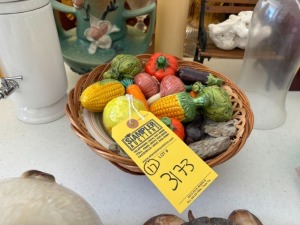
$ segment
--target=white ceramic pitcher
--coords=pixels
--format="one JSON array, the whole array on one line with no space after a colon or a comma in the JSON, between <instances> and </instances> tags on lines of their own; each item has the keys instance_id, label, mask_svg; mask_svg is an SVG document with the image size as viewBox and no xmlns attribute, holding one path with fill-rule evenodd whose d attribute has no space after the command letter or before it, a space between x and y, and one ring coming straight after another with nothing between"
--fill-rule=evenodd
<instances>
[{"instance_id":1,"label":"white ceramic pitcher","mask_svg":"<svg viewBox=\"0 0 300 225\"><path fill-rule=\"evenodd\" d=\"M28 0L24 1L8 0L0 0L0 61L4 78L1 79L2 87L2 98L9 94L9 86L17 84L15 92L10 96L16 102L17 117L22 121L28 123L46 123L57 119L61 117L65 114L64 110L67 99L67 81L65 69L54 18L52 8L48 0ZM16 76L23 79L14 80Z\"/></svg>"}]
</instances>

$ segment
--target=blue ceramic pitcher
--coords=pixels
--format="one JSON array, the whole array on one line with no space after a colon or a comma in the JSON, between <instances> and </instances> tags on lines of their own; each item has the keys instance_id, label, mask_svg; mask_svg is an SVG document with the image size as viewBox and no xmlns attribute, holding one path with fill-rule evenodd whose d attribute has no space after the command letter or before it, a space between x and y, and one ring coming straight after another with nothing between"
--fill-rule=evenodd
<instances>
[{"instance_id":1,"label":"blue ceramic pitcher","mask_svg":"<svg viewBox=\"0 0 300 225\"><path fill-rule=\"evenodd\" d=\"M128 10L124 8L125 0L73 0L74 7L68 6L55 0L51 0L52 7L56 10L75 15L77 23L75 28L68 31L64 30L57 15L56 16L56 23L62 51L65 62L69 65L72 70L80 74L86 73L90 71L96 66L107 63L113 59L118 54L141 54L147 51L152 37L155 23L156 11L156 4L153 2L147 6L136 10ZM150 20L147 32L145 33L137 29L126 24L127 19L146 14L149 14Z\"/></svg>"}]
</instances>

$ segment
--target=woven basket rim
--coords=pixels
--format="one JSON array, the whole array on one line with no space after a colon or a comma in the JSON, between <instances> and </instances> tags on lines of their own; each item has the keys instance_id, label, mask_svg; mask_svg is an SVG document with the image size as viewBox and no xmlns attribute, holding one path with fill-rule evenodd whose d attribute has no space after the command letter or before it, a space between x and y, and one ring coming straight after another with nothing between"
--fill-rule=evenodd
<instances>
[{"instance_id":1,"label":"woven basket rim","mask_svg":"<svg viewBox=\"0 0 300 225\"><path fill-rule=\"evenodd\" d=\"M135 163L132 159L123 157L105 148L92 137L84 123L82 114L83 108L80 104L79 97L83 90L89 85L101 79L104 72L109 69L111 64L109 62L108 64L100 65L95 68L89 73L83 75L76 83L74 88L70 90L68 97L68 101L65 108L66 114L70 122L72 131L81 139L99 156L109 161L118 168L128 173L136 175L144 175L142 171ZM182 60L177 57L179 67L187 66L209 72L218 77L224 80L224 88L227 90L231 97L232 103L234 107L234 114L233 118L236 118L238 122L237 124L238 132L231 145L227 150L213 158L204 161L210 166L214 167L228 160L237 154L242 149L253 128L254 122L254 117L249 101L244 92L227 77L209 68L198 62ZM143 64L150 58L151 54L142 54L135 57L139 58Z\"/></svg>"}]
</instances>

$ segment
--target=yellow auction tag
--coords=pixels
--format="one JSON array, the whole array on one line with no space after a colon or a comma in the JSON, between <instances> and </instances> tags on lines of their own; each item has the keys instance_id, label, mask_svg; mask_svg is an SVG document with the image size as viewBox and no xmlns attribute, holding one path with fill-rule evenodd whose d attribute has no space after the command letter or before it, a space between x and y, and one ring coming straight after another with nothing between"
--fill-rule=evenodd
<instances>
[{"instance_id":1,"label":"yellow auction tag","mask_svg":"<svg viewBox=\"0 0 300 225\"><path fill-rule=\"evenodd\" d=\"M112 128L112 136L115 140L154 184L175 208L180 214L216 179L217 175L214 171L169 128L155 116L151 112L143 111L139 111L139 113L134 114L131 118L124 121Z\"/></svg>"}]
</instances>

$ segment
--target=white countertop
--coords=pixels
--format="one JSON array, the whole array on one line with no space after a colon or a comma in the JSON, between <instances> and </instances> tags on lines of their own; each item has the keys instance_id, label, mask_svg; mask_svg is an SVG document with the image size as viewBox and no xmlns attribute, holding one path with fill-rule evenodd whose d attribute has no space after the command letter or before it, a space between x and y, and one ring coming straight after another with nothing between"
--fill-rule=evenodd
<instances>
[{"instance_id":1,"label":"white countertop","mask_svg":"<svg viewBox=\"0 0 300 225\"><path fill-rule=\"evenodd\" d=\"M134 176L121 171L110 163L95 154L70 128L69 122L66 116L51 123L38 125L27 124L19 121L15 115L14 103L9 98L0 102L0 178L15 177L30 169L37 169L54 175L58 183L73 190L85 198L98 213L104 225L121 225L125 224L136 225L142 224L151 217L163 213L169 213L177 215L187 221L187 210L192 210L195 217L205 216L226 218L234 209L247 209L260 218L264 225L300 225L300 179L296 173L295 168L300 166L300 103L300 92L288 92L286 103L288 115L285 124L278 128L271 130L253 130L243 149L232 159L214 168L219 176L189 208L180 215L149 180L146 176ZM68 70L69 88L73 87L80 76Z\"/></svg>"}]
</instances>

